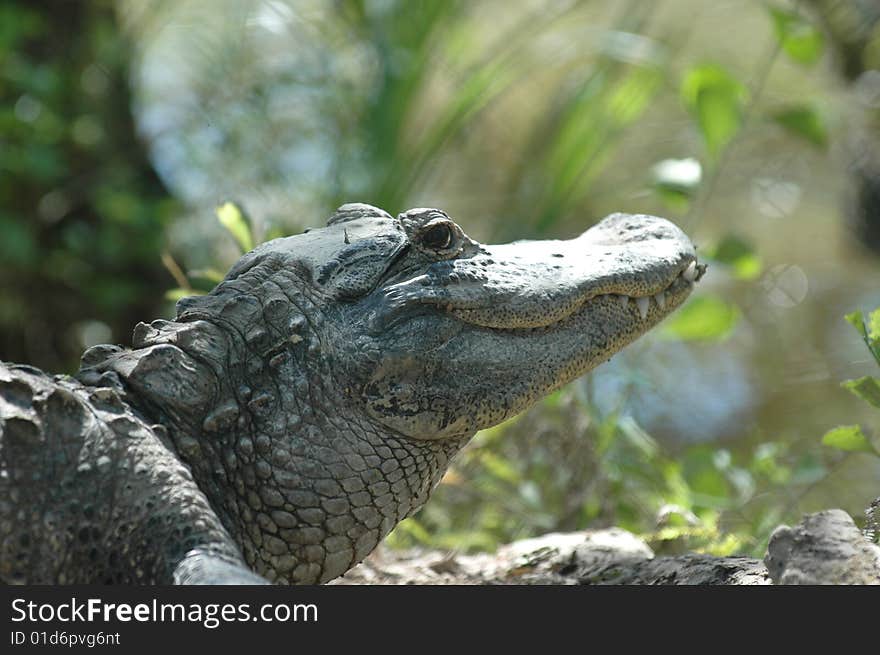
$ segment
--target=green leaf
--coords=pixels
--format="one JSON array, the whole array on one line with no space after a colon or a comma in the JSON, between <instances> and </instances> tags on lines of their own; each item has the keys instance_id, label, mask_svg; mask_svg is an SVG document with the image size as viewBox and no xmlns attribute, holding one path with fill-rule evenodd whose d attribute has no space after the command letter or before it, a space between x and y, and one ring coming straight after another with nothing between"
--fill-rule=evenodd
<instances>
[{"instance_id":1,"label":"green leaf","mask_svg":"<svg viewBox=\"0 0 880 655\"><path fill-rule=\"evenodd\" d=\"M713 260L731 267L736 277L743 280L752 280L758 277L762 271L762 262L749 242L738 236L730 234L722 238L715 247L708 250L707 257Z\"/></svg>"},{"instance_id":2,"label":"green leaf","mask_svg":"<svg viewBox=\"0 0 880 655\"><path fill-rule=\"evenodd\" d=\"M880 366L880 307L869 314L867 323L861 311L858 310L844 316L845 318L858 331L875 360Z\"/></svg>"},{"instance_id":3,"label":"green leaf","mask_svg":"<svg viewBox=\"0 0 880 655\"><path fill-rule=\"evenodd\" d=\"M847 426L839 426L827 432L822 439L822 444L848 452L860 452L877 453L858 425L851 425Z\"/></svg>"},{"instance_id":4,"label":"green leaf","mask_svg":"<svg viewBox=\"0 0 880 655\"><path fill-rule=\"evenodd\" d=\"M253 249L254 243L252 232L249 220L239 206L232 202L226 202L216 208L215 212L219 221L230 233L239 245L243 253L247 252Z\"/></svg>"},{"instance_id":5,"label":"green leaf","mask_svg":"<svg viewBox=\"0 0 880 655\"><path fill-rule=\"evenodd\" d=\"M845 315L844 319L856 328L856 329L863 338L867 340L868 336L867 330L862 312L859 309L853 312Z\"/></svg>"},{"instance_id":6,"label":"green leaf","mask_svg":"<svg viewBox=\"0 0 880 655\"><path fill-rule=\"evenodd\" d=\"M791 133L806 140L814 145L824 149L828 143L828 133L823 119L815 109L807 106L796 106L778 110L770 115L773 120Z\"/></svg>"},{"instance_id":7,"label":"green leaf","mask_svg":"<svg viewBox=\"0 0 880 655\"><path fill-rule=\"evenodd\" d=\"M815 63L821 56L824 46L824 39L822 33L810 22L795 12L774 7L769 9L773 20L776 34L782 48L788 56L799 63L807 65Z\"/></svg>"},{"instance_id":8,"label":"green leaf","mask_svg":"<svg viewBox=\"0 0 880 655\"><path fill-rule=\"evenodd\" d=\"M693 298L666 322L660 334L668 338L675 338L683 340L721 340L730 334L739 320L740 313L737 307L724 301L716 296L702 295Z\"/></svg>"},{"instance_id":9,"label":"green leaf","mask_svg":"<svg viewBox=\"0 0 880 655\"><path fill-rule=\"evenodd\" d=\"M858 379L844 381L841 385L855 395L864 400L876 408L880 408L880 380L871 376L865 376Z\"/></svg>"},{"instance_id":10,"label":"green leaf","mask_svg":"<svg viewBox=\"0 0 880 655\"><path fill-rule=\"evenodd\" d=\"M689 111L696 117L703 140L711 157L716 158L723 148L729 143L740 127L742 116L742 109L746 96L745 87L722 68L712 65L704 65L692 69L686 73L682 83L681 91L683 99Z\"/></svg>"},{"instance_id":11,"label":"green leaf","mask_svg":"<svg viewBox=\"0 0 880 655\"><path fill-rule=\"evenodd\" d=\"M875 347L880 346L880 307L870 313L867 322L867 337Z\"/></svg>"}]
</instances>

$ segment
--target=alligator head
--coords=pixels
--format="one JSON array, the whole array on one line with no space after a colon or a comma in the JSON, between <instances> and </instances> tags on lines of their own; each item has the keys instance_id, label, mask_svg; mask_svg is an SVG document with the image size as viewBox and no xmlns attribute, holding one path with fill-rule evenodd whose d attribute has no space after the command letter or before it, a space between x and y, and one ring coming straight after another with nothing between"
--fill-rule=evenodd
<instances>
[{"instance_id":1,"label":"alligator head","mask_svg":"<svg viewBox=\"0 0 880 655\"><path fill-rule=\"evenodd\" d=\"M396 218L367 204L343 205L323 228L266 243L244 256L210 295L181 300L176 321L137 326L133 350L85 357L93 375L108 371L120 376L133 404L168 428L171 440L253 568L273 581L319 582L339 575L365 557L393 526L426 502L451 458L476 431L495 425L606 360L682 304L703 272L688 237L668 221L650 216L614 214L576 238L564 241L525 241L492 247L476 243L440 209L411 209Z\"/></svg>"}]
</instances>

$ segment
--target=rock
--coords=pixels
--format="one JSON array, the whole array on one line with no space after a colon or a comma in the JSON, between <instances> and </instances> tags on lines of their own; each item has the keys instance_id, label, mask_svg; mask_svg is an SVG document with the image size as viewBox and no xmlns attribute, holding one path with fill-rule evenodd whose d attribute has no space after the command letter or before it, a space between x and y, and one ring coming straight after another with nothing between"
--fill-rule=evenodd
<instances>
[{"instance_id":1,"label":"rock","mask_svg":"<svg viewBox=\"0 0 880 655\"><path fill-rule=\"evenodd\" d=\"M842 510L834 509L808 515L795 527L779 526L771 536L765 561L774 584L880 584L880 547L868 541L858 529L849 515Z\"/></svg>"},{"instance_id":2,"label":"rock","mask_svg":"<svg viewBox=\"0 0 880 655\"><path fill-rule=\"evenodd\" d=\"M384 547L332 584L554 584L561 585L584 584L770 584L766 569L760 561L744 557L719 558L707 555L692 554L675 557L657 557L641 539L620 528L562 534L554 533L505 545L494 554L459 555L421 549L394 552Z\"/></svg>"},{"instance_id":3,"label":"rock","mask_svg":"<svg viewBox=\"0 0 880 655\"><path fill-rule=\"evenodd\" d=\"M422 549L403 551L381 549L337 582L342 584L626 584L723 585L812 584L880 584L880 546L872 543L861 533L850 516L841 510L827 510L808 515L795 527L781 526L773 532L764 561L742 556L720 557L695 553L657 557L645 543L633 534L618 528L570 533L554 533L501 546L495 554L460 555Z\"/></svg>"}]
</instances>

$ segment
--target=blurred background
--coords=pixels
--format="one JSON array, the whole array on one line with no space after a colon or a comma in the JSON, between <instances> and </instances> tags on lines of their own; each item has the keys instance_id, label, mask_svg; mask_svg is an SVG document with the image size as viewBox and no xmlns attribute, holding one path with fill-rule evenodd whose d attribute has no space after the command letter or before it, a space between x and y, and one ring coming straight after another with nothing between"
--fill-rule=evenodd
<instances>
[{"instance_id":1,"label":"blurred background","mask_svg":"<svg viewBox=\"0 0 880 655\"><path fill-rule=\"evenodd\" d=\"M481 242L574 236L613 211L654 213L674 220L690 234L711 268L695 295L671 320L599 369L513 421L478 435L456 463L427 507L392 533L388 544L474 550L549 531L620 525L644 536L660 552L762 553L771 529L808 511L841 506L861 520L863 510L880 491L880 460L876 455L880 386L874 382L880 350L880 285L880 0L480 0L119 0L7 0L0 5L0 358L71 374L84 347L104 342L128 344L135 322L173 314L176 298L210 290L241 252L258 242L318 225L341 203L361 200L397 213L413 206L440 206ZM843 315L862 309L867 320L846 322ZM230 199L242 210L219 212L215 208Z\"/></svg>"}]
</instances>

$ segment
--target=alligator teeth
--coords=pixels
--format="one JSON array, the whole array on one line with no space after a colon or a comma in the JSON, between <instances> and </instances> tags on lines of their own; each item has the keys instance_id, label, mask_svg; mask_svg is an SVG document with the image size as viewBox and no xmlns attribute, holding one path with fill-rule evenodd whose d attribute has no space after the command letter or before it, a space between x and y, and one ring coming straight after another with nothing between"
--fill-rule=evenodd
<instances>
[{"instance_id":1,"label":"alligator teeth","mask_svg":"<svg viewBox=\"0 0 880 655\"><path fill-rule=\"evenodd\" d=\"M630 299L629 296L623 295L619 295L617 300L621 303L620 304L623 309L627 309L628 305Z\"/></svg>"},{"instance_id":2,"label":"alligator teeth","mask_svg":"<svg viewBox=\"0 0 880 655\"><path fill-rule=\"evenodd\" d=\"M650 304L650 299L647 297L641 297L636 299L636 304L640 315L643 320L647 317L648 312Z\"/></svg>"},{"instance_id":3,"label":"alligator teeth","mask_svg":"<svg viewBox=\"0 0 880 655\"><path fill-rule=\"evenodd\" d=\"M666 303L665 292L661 292L653 296L656 303L661 310L666 308Z\"/></svg>"},{"instance_id":4,"label":"alligator teeth","mask_svg":"<svg viewBox=\"0 0 880 655\"><path fill-rule=\"evenodd\" d=\"M687 268L683 271L682 276L689 282L694 282L696 278L697 272L696 265L696 261L691 261Z\"/></svg>"}]
</instances>

